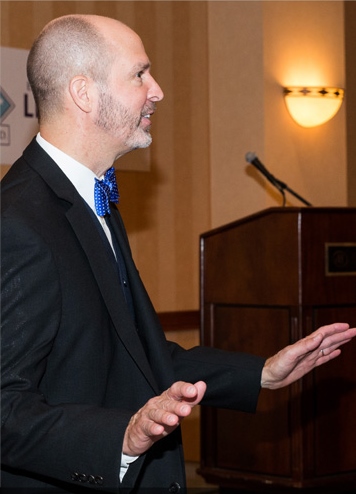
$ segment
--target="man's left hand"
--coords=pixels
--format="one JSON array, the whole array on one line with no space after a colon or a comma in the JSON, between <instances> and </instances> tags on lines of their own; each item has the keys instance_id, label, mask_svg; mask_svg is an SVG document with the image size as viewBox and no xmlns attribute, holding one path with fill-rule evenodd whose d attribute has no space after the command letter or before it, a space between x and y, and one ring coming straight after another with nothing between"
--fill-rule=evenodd
<instances>
[{"instance_id":1,"label":"man's left hand","mask_svg":"<svg viewBox=\"0 0 356 494\"><path fill-rule=\"evenodd\" d=\"M345 323L336 323L321 327L311 334L295 343L284 348L266 361L265 365L262 371L261 384L262 388L277 389L286 386L297 380L316 367L329 361L340 355L341 351L339 347L348 342L356 335L356 328L349 328L349 325Z\"/></svg>"}]
</instances>

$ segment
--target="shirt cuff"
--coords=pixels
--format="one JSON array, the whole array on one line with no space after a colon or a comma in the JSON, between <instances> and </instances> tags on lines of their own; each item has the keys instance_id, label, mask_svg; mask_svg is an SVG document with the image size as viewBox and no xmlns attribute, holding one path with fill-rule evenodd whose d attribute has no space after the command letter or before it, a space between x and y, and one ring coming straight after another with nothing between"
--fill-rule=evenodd
<instances>
[{"instance_id":1,"label":"shirt cuff","mask_svg":"<svg viewBox=\"0 0 356 494\"><path fill-rule=\"evenodd\" d=\"M130 456L123 453L122 453L121 457L120 476L120 481L121 483L129 467L129 465L139 458L139 456Z\"/></svg>"}]
</instances>

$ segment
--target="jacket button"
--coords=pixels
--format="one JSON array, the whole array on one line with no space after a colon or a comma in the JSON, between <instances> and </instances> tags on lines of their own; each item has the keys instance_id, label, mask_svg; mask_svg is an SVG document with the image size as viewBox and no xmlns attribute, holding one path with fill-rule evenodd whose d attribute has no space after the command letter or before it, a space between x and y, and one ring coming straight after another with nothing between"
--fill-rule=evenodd
<instances>
[{"instance_id":1,"label":"jacket button","mask_svg":"<svg viewBox=\"0 0 356 494\"><path fill-rule=\"evenodd\" d=\"M79 479L79 473L75 472L71 474L71 479L74 481L78 481Z\"/></svg>"},{"instance_id":2,"label":"jacket button","mask_svg":"<svg viewBox=\"0 0 356 494\"><path fill-rule=\"evenodd\" d=\"M168 490L170 494L175 494L179 492L181 488L179 484L180 483L174 482L170 485Z\"/></svg>"},{"instance_id":3,"label":"jacket button","mask_svg":"<svg viewBox=\"0 0 356 494\"><path fill-rule=\"evenodd\" d=\"M87 480L87 475L83 473L79 474L79 482L83 482L83 483L87 482L88 478Z\"/></svg>"},{"instance_id":4,"label":"jacket button","mask_svg":"<svg viewBox=\"0 0 356 494\"><path fill-rule=\"evenodd\" d=\"M96 476L95 479L95 484L100 485L104 484L103 483L103 479L104 481L103 477L99 476Z\"/></svg>"}]
</instances>

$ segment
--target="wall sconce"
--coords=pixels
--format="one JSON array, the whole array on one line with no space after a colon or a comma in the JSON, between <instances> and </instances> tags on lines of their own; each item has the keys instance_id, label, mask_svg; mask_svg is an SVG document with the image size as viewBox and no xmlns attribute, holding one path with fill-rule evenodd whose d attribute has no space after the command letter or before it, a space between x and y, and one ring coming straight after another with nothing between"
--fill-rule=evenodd
<instances>
[{"instance_id":1,"label":"wall sconce","mask_svg":"<svg viewBox=\"0 0 356 494\"><path fill-rule=\"evenodd\" d=\"M284 90L284 95L287 108L293 119L300 125L304 127L312 127L320 125L328 121L337 113L342 104L344 93L343 89L331 87L286 87Z\"/></svg>"}]
</instances>

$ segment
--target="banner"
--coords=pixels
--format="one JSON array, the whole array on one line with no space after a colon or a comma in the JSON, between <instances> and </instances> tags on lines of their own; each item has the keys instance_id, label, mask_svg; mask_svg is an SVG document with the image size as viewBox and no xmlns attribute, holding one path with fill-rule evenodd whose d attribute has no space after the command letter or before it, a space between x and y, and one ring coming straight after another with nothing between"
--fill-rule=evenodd
<instances>
[{"instance_id":1,"label":"banner","mask_svg":"<svg viewBox=\"0 0 356 494\"><path fill-rule=\"evenodd\" d=\"M1 164L10 165L21 155L23 150L38 131L38 126L35 105L32 93L27 80L26 71L26 63L28 54L28 50L18 49L5 47L1 47L0 112L0 120Z\"/></svg>"}]
</instances>

